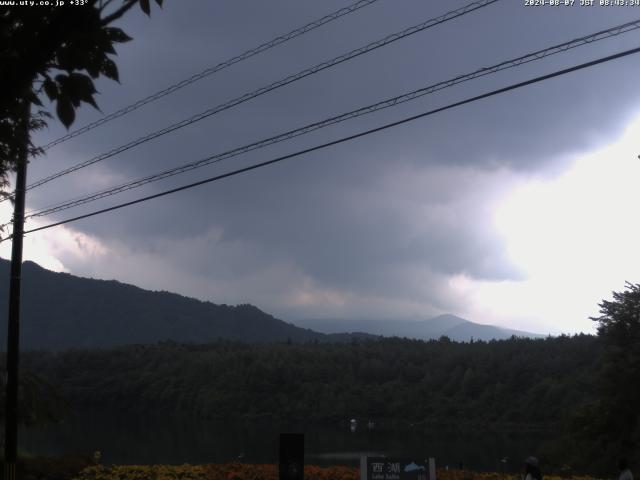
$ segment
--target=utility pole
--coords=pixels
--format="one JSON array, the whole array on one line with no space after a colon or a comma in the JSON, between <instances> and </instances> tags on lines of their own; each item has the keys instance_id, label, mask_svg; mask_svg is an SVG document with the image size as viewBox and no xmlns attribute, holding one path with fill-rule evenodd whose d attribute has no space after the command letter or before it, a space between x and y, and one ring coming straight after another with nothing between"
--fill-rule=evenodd
<instances>
[{"instance_id":1,"label":"utility pole","mask_svg":"<svg viewBox=\"0 0 640 480\"><path fill-rule=\"evenodd\" d=\"M18 386L20 300L23 242L25 203L26 182L29 142L30 103L24 100L24 110L20 127L22 137L21 148L18 154L16 170L16 181L14 205L12 243L9 292L9 304L6 366L7 370L5 423L5 457L4 480L16 480L17 446Z\"/></svg>"}]
</instances>

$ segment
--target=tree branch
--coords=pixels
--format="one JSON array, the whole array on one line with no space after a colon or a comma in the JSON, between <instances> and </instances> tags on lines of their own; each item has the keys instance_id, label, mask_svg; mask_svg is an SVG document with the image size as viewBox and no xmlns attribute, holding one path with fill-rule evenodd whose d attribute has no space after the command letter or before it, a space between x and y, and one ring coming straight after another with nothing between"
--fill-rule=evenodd
<instances>
[{"instance_id":1,"label":"tree branch","mask_svg":"<svg viewBox=\"0 0 640 480\"><path fill-rule=\"evenodd\" d=\"M100 9L101 12L105 10L114 0L106 0L101 4Z\"/></svg>"},{"instance_id":2,"label":"tree branch","mask_svg":"<svg viewBox=\"0 0 640 480\"><path fill-rule=\"evenodd\" d=\"M105 26L120 18L135 5L138 3L138 0L126 0L123 6L122 6L114 12L101 20L101 26Z\"/></svg>"}]
</instances>

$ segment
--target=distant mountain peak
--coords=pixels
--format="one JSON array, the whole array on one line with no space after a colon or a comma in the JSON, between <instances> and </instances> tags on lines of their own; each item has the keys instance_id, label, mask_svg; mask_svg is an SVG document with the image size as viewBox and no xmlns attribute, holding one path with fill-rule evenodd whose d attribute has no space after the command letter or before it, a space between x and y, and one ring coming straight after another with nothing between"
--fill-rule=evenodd
<instances>
[{"instance_id":1,"label":"distant mountain peak","mask_svg":"<svg viewBox=\"0 0 640 480\"><path fill-rule=\"evenodd\" d=\"M459 341L505 339L509 338L513 335L527 337L540 337L544 335L507 329L498 326L478 324L452 314L446 313L424 320L415 320L391 319L387 320L373 319L369 320L363 319L318 319L302 320L293 322L299 326L309 328L325 333L352 331L360 331L375 335L403 337L424 340L435 339L446 336L453 340Z\"/></svg>"},{"instance_id":2,"label":"distant mountain peak","mask_svg":"<svg viewBox=\"0 0 640 480\"><path fill-rule=\"evenodd\" d=\"M219 305L169 292L155 292L114 280L109 281L78 277L67 273L52 272L29 260L23 267L21 342L24 348L59 349L73 347L102 347L129 344L155 343L168 340L180 342L205 343L222 339L251 342L310 341L323 341L342 342L356 339L374 339L378 336L394 336L428 340L446 336L457 341L504 339L513 335L535 337L540 335L471 322L448 312L426 320L352 320L344 319L299 321L294 325L280 320L248 303L235 306ZM0 281L0 311L7 311L8 284ZM0 258L0 278L8 278L10 262ZM6 333L0 329L0 341L4 346Z\"/></svg>"}]
</instances>

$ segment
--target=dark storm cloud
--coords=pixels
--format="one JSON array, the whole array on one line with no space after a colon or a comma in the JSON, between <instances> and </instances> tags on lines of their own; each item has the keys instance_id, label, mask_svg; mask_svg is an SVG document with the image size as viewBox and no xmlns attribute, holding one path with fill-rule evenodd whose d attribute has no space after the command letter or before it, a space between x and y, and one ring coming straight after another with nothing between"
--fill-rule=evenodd
<instances>
[{"instance_id":1,"label":"dark storm cloud","mask_svg":"<svg viewBox=\"0 0 640 480\"><path fill-rule=\"evenodd\" d=\"M440 309L456 304L442 284L448 276L460 274L487 280L518 279L521 274L506 258L504 245L492 229L491 202L515 180L504 168L526 175L552 171L571 154L588 150L615 138L640 105L634 57L446 112L390 131L236 178L75 224L74 228L154 259L173 255L178 261L162 260L201 281L223 282L240 289L250 302L252 291L259 297L258 282L281 282L285 290L303 277L312 279L316 287L363 296L420 301ZM41 206L151 173L262 138L626 21L632 10L599 8L525 8L523 2L506 0L261 97L114 158L31 194L32 206ZM344 2L226 1L222 2L170 2L149 21L141 15L130 16L122 25L136 40L119 48L122 85L102 83L99 102L106 113L341 6ZM251 59L77 139L52 149L48 158L34 162L30 177L36 179L368 42L467 3L458 1L383 1L259 57ZM613 52L639 43L638 34L631 34L451 89L406 105L237 159L132 192L122 198L127 199L309 146ZM100 115L83 111L78 126ZM54 126L46 138L54 138L63 132Z\"/></svg>"}]
</instances>

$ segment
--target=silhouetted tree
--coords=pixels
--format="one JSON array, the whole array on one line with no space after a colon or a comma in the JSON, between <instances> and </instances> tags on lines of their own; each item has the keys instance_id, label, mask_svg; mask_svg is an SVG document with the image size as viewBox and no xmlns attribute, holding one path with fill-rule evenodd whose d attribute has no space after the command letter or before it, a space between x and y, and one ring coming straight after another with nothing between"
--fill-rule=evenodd
<instances>
[{"instance_id":1,"label":"silhouetted tree","mask_svg":"<svg viewBox=\"0 0 640 480\"><path fill-rule=\"evenodd\" d=\"M56 388L50 383L45 381L37 375L28 371L23 371L21 374L21 382L18 395L19 401L18 418L18 422L23 425L41 425L61 420L67 412L67 402L65 402ZM5 404L5 396L0 394L0 424L4 424Z\"/></svg>"},{"instance_id":2,"label":"silhouetted tree","mask_svg":"<svg viewBox=\"0 0 640 480\"><path fill-rule=\"evenodd\" d=\"M117 5L115 0L86 0L83 5L68 5L59 7L23 6L6 7L0 10L0 68L3 86L0 90L0 190L7 186L7 174L16 167L21 152L28 147L30 156L40 153L31 142L30 133L45 126L47 120L52 116L42 102L43 93L56 107L56 114L67 128L74 122L76 109L84 102L98 108L94 99L95 89L93 80L103 76L118 81L118 69L110 55L116 55L114 44L132 40L122 29L110 26L138 3L145 14L150 15L150 0L124 0ZM32 112L32 105L39 108ZM159 6L163 0L155 0Z\"/></svg>"},{"instance_id":3,"label":"silhouetted tree","mask_svg":"<svg viewBox=\"0 0 640 480\"><path fill-rule=\"evenodd\" d=\"M640 284L627 283L625 292L614 292L612 301L605 300L599 305L601 315L591 319L598 322L598 334L603 344L603 364L599 381L601 397L599 406L600 424L605 427L600 433L603 443L632 453L636 451L640 437L640 363Z\"/></svg>"},{"instance_id":4,"label":"silhouetted tree","mask_svg":"<svg viewBox=\"0 0 640 480\"><path fill-rule=\"evenodd\" d=\"M26 163L29 158L41 152L32 142L31 133L46 126L46 120L53 117L43 102L43 95L55 106L57 116L67 128L74 122L76 109L84 102L98 108L94 98L96 92L93 80L103 76L118 81L118 68L110 56L115 54L114 44L132 40L122 30L111 25L137 4L149 16L151 0L83 0L74 5L69 2L64 6L42 6L14 5L0 9L0 70L2 77L0 92L0 196L10 196L4 190L8 183L8 173L21 167L18 175L22 200L16 203L14 232L21 233L24 213L24 190ZM18 335L16 310L10 310L9 331L15 333L9 336L7 360L6 415L7 432L6 439L6 459L9 464L14 463L16 454L15 424L19 415L26 421L40 421L51 416L46 401L35 401L37 393L45 390L45 384L26 376L18 383ZM11 251L18 267L21 261L21 247ZM12 280L11 292L19 292ZM19 303L19 293L11 299ZM20 399L16 411L16 398ZM155 0L159 6L163 0Z\"/></svg>"}]
</instances>

